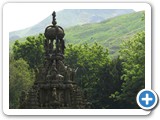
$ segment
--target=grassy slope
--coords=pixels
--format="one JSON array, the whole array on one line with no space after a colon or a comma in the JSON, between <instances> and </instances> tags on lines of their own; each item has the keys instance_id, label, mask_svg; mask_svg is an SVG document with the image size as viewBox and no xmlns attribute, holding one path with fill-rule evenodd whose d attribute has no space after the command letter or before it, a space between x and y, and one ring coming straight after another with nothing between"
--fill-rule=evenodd
<instances>
[{"instance_id":1,"label":"grassy slope","mask_svg":"<svg viewBox=\"0 0 160 120\"><path fill-rule=\"evenodd\" d=\"M83 44L87 43L90 45L96 42L104 46L105 47L109 48L109 52L113 55L111 56L117 56L120 45L122 42L122 41L127 39L137 32L144 30L145 23L141 20L143 15L143 12L139 12L137 13L133 13L116 17L99 23L87 24L79 26L72 27L68 29L65 29L65 36L66 44ZM11 41L10 44L11 47L15 41ZM21 38L20 41L24 41L25 39L26 38Z\"/></svg>"},{"instance_id":2,"label":"grassy slope","mask_svg":"<svg viewBox=\"0 0 160 120\"><path fill-rule=\"evenodd\" d=\"M66 43L79 44L83 44L85 43L92 44L95 42L96 42L106 47L108 47L111 54L117 55L117 54L120 44L124 40L128 39L130 37L134 34L140 31L144 30L145 23L143 22L145 21L141 21L143 14L143 12L139 12L137 13L133 13L116 17L100 23L92 24L88 24L80 26L76 26L65 30L66 36L65 35Z\"/></svg>"},{"instance_id":3,"label":"grassy slope","mask_svg":"<svg viewBox=\"0 0 160 120\"><path fill-rule=\"evenodd\" d=\"M94 23L102 21L115 16L119 16L120 15L134 12L133 10L129 9L67 9L57 12L56 19L59 25L60 25L64 28L68 28L72 26L85 24L88 23ZM44 31L46 26L48 26L52 21L52 15L49 15L49 16L40 22L33 26L25 29L12 32L9 33L10 39L11 40L16 40L13 38L22 38L22 37L34 35L40 33Z\"/></svg>"}]
</instances>

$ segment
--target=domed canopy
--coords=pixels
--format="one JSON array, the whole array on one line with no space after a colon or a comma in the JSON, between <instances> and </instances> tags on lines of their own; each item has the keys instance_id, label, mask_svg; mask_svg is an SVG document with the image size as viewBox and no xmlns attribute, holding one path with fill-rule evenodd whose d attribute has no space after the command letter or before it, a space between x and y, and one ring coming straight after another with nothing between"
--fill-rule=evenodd
<instances>
[{"instance_id":1,"label":"domed canopy","mask_svg":"<svg viewBox=\"0 0 160 120\"><path fill-rule=\"evenodd\" d=\"M53 17L52 25L48 25L50 26L46 27L45 32L44 34L47 39L53 40L58 38L59 39L63 39L64 35L65 35L64 31L62 27L56 25L57 23L55 18L56 16L55 10L52 15Z\"/></svg>"}]
</instances>

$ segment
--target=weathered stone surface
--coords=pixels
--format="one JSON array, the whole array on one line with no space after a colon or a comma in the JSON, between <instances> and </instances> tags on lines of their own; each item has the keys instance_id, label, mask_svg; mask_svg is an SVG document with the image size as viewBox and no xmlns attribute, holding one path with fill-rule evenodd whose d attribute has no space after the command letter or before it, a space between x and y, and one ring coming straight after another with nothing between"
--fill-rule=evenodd
<instances>
[{"instance_id":1,"label":"weathered stone surface","mask_svg":"<svg viewBox=\"0 0 160 120\"><path fill-rule=\"evenodd\" d=\"M89 108L89 104L85 98L84 97L83 93L76 83L75 77L77 69L73 69L69 67L70 66L64 64L63 59L64 61L64 54L65 44L63 39L64 35L64 31L61 27L56 25L57 23L55 17L55 12L53 12L53 19L52 24L54 24L46 28L45 32L45 36L46 38L44 41L45 56L44 64L39 73L37 78L34 83L34 84L31 89L27 92L23 91L20 100L20 108L23 109L70 109L81 108L81 109L85 108Z\"/></svg>"}]
</instances>

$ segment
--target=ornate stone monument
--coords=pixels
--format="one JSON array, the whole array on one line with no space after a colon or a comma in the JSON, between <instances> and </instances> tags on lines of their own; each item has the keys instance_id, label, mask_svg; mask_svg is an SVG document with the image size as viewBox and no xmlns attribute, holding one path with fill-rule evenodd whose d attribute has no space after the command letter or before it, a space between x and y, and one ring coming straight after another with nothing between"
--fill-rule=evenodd
<instances>
[{"instance_id":1,"label":"ornate stone monument","mask_svg":"<svg viewBox=\"0 0 160 120\"><path fill-rule=\"evenodd\" d=\"M75 78L76 70L74 70L68 66L64 64L63 59L64 61L64 56L65 44L64 39L63 39L65 35L64 31L62 27L58 26L55 17L56 17L56 13L54 11L52 15L53 17L52 25L47 26L44 34L46 38L44 41L45 56L45 58L43 67L40 70L37 78L34 83L34 84L31 89L27 92L23 91L21 95L20 102L20 108L23 109L72 109L81 108L81 109L85 108L89 108L89 104L85 98L84 97L83 93L80 88L76 85Z\"/></svg>"}]
</instances>

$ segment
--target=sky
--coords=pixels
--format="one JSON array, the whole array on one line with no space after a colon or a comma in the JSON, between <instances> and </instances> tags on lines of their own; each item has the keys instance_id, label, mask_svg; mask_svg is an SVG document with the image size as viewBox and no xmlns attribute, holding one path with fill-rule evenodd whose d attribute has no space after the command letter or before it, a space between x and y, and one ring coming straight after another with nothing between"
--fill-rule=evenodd
<instances>
[{"instance_id":1,"label":"sky","mask_svg":"<svg viewBox=\"0 0 160 120\"><path fill-rule=\"evenodd\" d=\"M6 21L8 25L8 30L9 32L18 30L33 26L34 25L40 22L47 17L52 14L53 10L57 12L57 11L64 10L62 9L66 7L59 7L59 5L50 4L46 3L41 4L33 3L9 3L5 5L4 4L3 11L4 11L6 15L7 21ZM134 10L137 11L143 10L143 7L135 7Z\"/></svg>"},{"instance_id":2,"label":"sky","mask_svg":"<svg viewBox=\"0 0 160 120\"><path fill-rule=\"evenodd\" d=\"M8 24L10 24L8 29L10 30L8 31L14 31L22 29L33 26L34 25L40 22L51 14L52 14L53 10L58 11L63 10L59 8L54 8L50 6L47 7L47 9L43 8L43 5L39 5L35 7L35 5L34 4L24 5L20 5L16 4L14 5L8 4L7 7L7 14L8 12L7 16L7 20L11 19L10 20L9 22L8 20Z\"/></svg>"}]
</instances>

